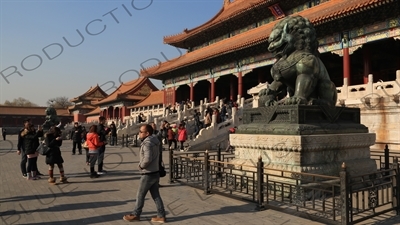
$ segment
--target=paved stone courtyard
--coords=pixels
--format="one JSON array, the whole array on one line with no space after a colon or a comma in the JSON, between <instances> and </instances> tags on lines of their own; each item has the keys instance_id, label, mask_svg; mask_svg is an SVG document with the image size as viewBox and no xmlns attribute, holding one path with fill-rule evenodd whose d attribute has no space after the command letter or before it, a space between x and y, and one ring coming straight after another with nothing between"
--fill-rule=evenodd
<instances>
[{"instance_id":1,"label":"paved stone courtyard","mask_svg":"<svg viewBox=\"0 0 400 225\"><path fill-rule=\"evenodd\" d=\"M41 180L29 181L22 177L19 167L20 157L16 153L16 136L8 136L9 141L0 141L0 212L1 224L105 224L128 224L121 219L124 214L130 213L135 203L136 190L140 176L137 172L136 167L138 160L138 148L126 148L108 146L106 152L105 169L109 172L97 179L90 179L84 155L71 155L72 141L64 141L62 148L63 157L65 161L64 165L66 174L69 178L69 183L65 184L51 185L47 183L48 176L43 176ZM166 208L168 224L270 224L291 225L300 224L304 225L327 224L323 222L318 222L306 217L299 217L296 213L272 210L256 211L254 203L240 201L214 194L204 196L201 190L178 184L168 184L168 178L164 177L160 183L164 186L160 190ZM156 214L154 202L148 193L142 216L142 221L137 224L152 224L149 219ZM378 221L379 224L400 224L399 217L388 216L390 217L380 217L385 221ZM47 174L47 167L43 156L39 156L38 165L40 171ZM164 161L167 162L168 152L164 152ZM59 177L58 169L55 167L55 177ZM375 224L372 220L364 224Z\"/></svg>"}]
</instances>

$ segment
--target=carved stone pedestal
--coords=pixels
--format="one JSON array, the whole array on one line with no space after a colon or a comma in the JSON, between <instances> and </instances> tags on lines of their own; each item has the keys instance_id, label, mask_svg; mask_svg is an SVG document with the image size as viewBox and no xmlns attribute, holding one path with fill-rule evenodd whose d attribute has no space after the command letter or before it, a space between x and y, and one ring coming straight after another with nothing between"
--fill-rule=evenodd
<instances>
[{"instance_id":1,"label":"carved stone pedestal","mask_svg":"<svg viewBox=\"0 0 400 225\"><path fill-rule=\"evenodd\" d=\"M376 162L370 158L370 151L369 147L375 143L375 133L368 133L368 128L360 123L360 110L356 108L313 106L295 106L274 106L245 110L243 118L244 124L240 126L235 134L230 134L230 144L235 147L235 158L232 163L252 166L256 165L257 160L260 155L266 168L334 176L339 176L341 164L345 163L350 176L376 172Z\"/></svg>"},{"instance_id":2,"label":"carved stone pedestal","mask_svg":"<svg viewBox=\"0 0 400 225\"><path fill-rule=\"evenodd\" d=\"M257 134L230 134L231 143L235 148L235 158L234 163L255 166L259 156L261 156L266 168L296 172L304 172L323 175L338 176L342 162L346 163L347 170L351 176L372 172L376 171L376 164L374 160L370 159L370 152L369 147L375 143L375 134L367 133L352 133L348 134L325 134L303 135L279 135Z\"/></svg>"}]
</instances>

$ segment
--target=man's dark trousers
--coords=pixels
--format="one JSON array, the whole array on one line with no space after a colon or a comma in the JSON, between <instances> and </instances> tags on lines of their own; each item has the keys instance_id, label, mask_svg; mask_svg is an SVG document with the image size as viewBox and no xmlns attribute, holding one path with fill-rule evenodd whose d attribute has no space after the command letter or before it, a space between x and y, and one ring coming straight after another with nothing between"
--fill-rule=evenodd
<instances>
[{"instance_id":1,"label":"man's dark trousers","mask_svg":"<svg viewBox=\"0 0 400 225\"><path fill-rule=\"evenodd\" d=\"M103 163L105 151L105 145L104 145L99 148L98 163L98 172L102 172L103 170Z\"/></svg>"},{"instance_id":2,"label":"man's dark trousers","mask_svg":"<svg viewBox=\"0 0 400 225\"><path fill-rule=\"evenodd\" d=\"M81 141L73 141L73 146L72 153L75 154L76 152L76 146L78 146L78 150L81 155L82 151L82 148L81 143L82 145Z\"/></svg>"}]
</instances>

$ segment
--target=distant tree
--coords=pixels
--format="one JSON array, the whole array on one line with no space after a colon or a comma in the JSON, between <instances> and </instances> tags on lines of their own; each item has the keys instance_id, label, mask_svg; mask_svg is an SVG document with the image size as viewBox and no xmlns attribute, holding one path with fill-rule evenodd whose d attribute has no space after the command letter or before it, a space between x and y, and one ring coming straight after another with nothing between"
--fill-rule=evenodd
<instances>
[{"instance_id":1,"label":"distant tree","mask_svg":"<svg viewBox=\"0 0 400 225\"><path fill-rule=\"evenodd\" d=\"M11 101L6 100L3 105L8 106L15 106L32 107L37 107L38 105L24 98L20 97L15 99L14 99Z\"/></svg>"},{"instance_id":2,"label":"distant tree","mask_svg":"<svg viewBox=\"0 0 400 225\"><path fill-rule=\"evenodd\" d=\"M47 105L49 106L53 106L55 108L67 108L69 106L73 105L73 103L69 101L68 97L62 96L63 97L58 97L52 98L47 101Z\"/></svg>"}]
</instances>

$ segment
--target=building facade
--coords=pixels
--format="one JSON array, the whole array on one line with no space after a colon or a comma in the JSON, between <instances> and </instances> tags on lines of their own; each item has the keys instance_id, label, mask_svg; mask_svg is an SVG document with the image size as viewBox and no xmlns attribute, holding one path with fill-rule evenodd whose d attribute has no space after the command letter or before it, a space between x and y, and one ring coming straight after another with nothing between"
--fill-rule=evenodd
<instances>
[{"instance_id":1,"label":"building facade","mask_svg":"<svg viewBox=\"0 0 400 225\"><path fill-rule=\"evenodd\" d=\"M319 42L320 57L329 71L331 79L337 87L345 85L363 84L368 82L368 74L374 74L374 81L382 80L387 81L396 79L396 72L400 67L400 17L399 12L400 4L398 0L294 0L290 1L240 0L224 0L221 10L210 20L197 27L175 35L164 37L164 43L180 48L187 49L186 53L178 58L141 70L141 76L161 80L165 86L164 93L164 104L168 105L188 99L197 102L206 98L211 102L217 97L235 100L239 97L250 98L245 91L264 82L272 82L270 70L275 61L274 56L268 52L268 37L277 21L289 15L299 15L309 19L315 27Z\"/></svg>"},{"instance_id":2,"label":"building facade","mask_svg":"<svg viewBox=\"0 0 400 225\"><path fill-rule=\"evenodd\" d=\"M74 119L74 122L86 122L86 118L85 114L92 112L97 108L98 108L97 103L105 98L109 95L103 91L97 84L96 86L92 87L90 87L88 91L87 91L81 95L70 100L73 104L72 106L68 107L69 112L73 115Z\"/></svg>"}]
</instances>

